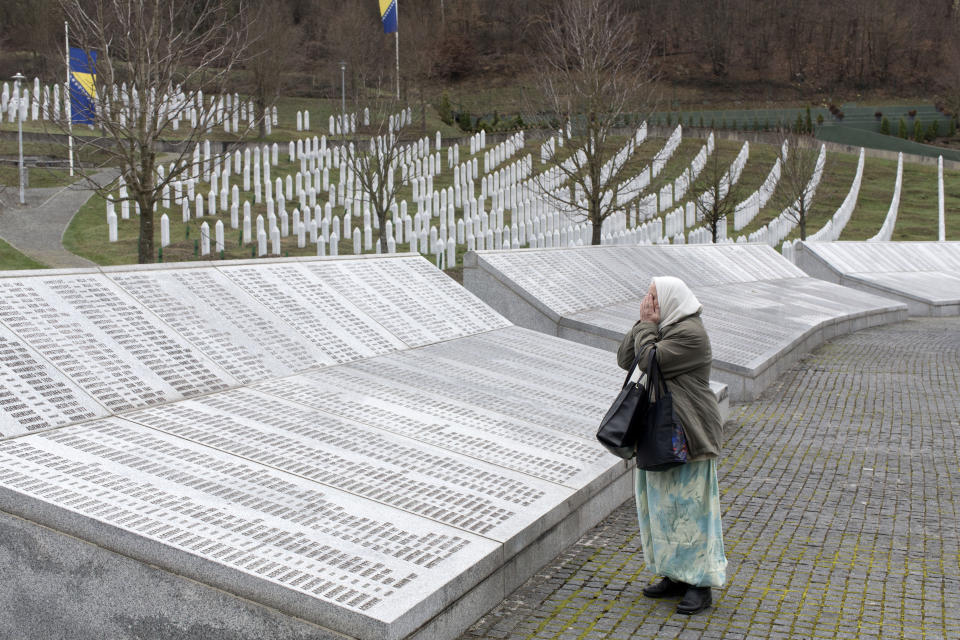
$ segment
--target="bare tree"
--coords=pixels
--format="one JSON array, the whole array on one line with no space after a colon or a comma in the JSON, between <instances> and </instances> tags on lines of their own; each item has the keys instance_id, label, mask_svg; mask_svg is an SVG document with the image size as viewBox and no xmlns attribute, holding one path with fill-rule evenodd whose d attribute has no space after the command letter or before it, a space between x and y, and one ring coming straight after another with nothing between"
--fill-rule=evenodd
<instances>
[{"instance_id":1,"label":"bare tree","mask_svg":"<svg viewBox=\"0 0 960 640\"><path fill-rule=\"evenodd\" d=\"M777 208L781 209L785 218L794 222L800 228L800 239L805 241L807 218L812 200L819 182L815 176L821 169L821 148L813 137L784 131L780 137L778 148L783 149L786 141L786 155L781 158L781 176L770 202Z\"/></svg>"},{"instance_id":2,"label":"bare tree","mask_svg":"<svg viewBox=\"0 0 960 640\"><path fill-rule=\"evenodd\" d=\"M730 48L733 40L735 22L731 0L707 0L702 3L700 13L702 40L707 59L710 61L713 75L717 77L724 77L728 75L729 69Z\"/></svg>"},{"instance_id":3,"label":"bare tree","mask_svg":"<svg viewBox=\"0 0 960 640\"><path fill-rule=\"evenodd\" d=\"M380 101L370 109L371 127L367 132L369 137L353 134L344 150L345 156L341 171L347 170L347 182L355 185L363 207L369 207L372 215L376 215L379 231L380 253L388 253L387 236L385 232L387 216L393 206L397 205L397 195L401 186L400 166L405 147L401 140L400 104L392 101Z\"/></svg>"},{"instance_id":4,"label":"bare tree","mask_svg":"<svg viewBox=\"0 0 960 640\"><path fill-rule=\"evenodd\" d=\"M732 168L720 160L720 154L716 151L708 157L703 170L691 190L692 199L695 209L696 221L710 228L712 242L716 244L720 236L719 229L732 219L737 205L742 199L743 190L738 180L732 179L740 177L731 175Z\"/></svg>"},{"instance_id":5,"label":"bare tree","mask_svg":"<svg viewBox=\"0 0 960 640\"><path fill-rule=\"evenodd\" d=\"M554 171L539 175L559 174L565 185L560 189L552 189L541 183L541 190L556 208L592 224L592 244L600 244L603 221L617 211L620 188L631 168L621 151L626 140L616 135L616 129L626 125L629 113L645 117L650 110L654 75L649 59L650 49L641 47L636 40L637 24L612 0L561 0L542 26L543 32L540 54L536 64L540 79L541 106L553 116L568 138L564 148L554 147L545 160Z\"/></svg>"},{"instance_id":6,"label":"bare tree","mask_svg":"<svg viewBox=\"0 0 960 640\"><path fill-rule=\"evenodd\" d=\"M258 114L265 113L268 107L272 107L278 96L283 83L281 70L288 67L300 38L298 30L291 24L289 7L286 0L276 0L272 2L262 2L245 15L248 61L246 66L252 77L252 98ZM266 136L266 119L261 117L258 121L258 134L261 139Z\"/></svg>"},{"instance_id":7,"label":"bare tree","mask_svg":"<svg viewBox=\"0 0 960 640\"><path fill-rule=\"evenodd\" d=\"M224 120L238 122L234 115L242 106L226 95L231 74L246 52L241 19L247 9L242 0L200 0L185 5L164 0L61 0L62 8L71 26L71 44L95 53L95 126L102 132L102 138L75 136L79 146L96 145L107 158L104 164L117 167L128 194L124 198L114 195L119 179L103 185L92 180L93 171L79 170L97 193L115 200L131 200L139 206L138 262L143 263L154 261L154 211L165 187L186 174L197 175L194 153L200 141ZM170 169L160 176L160 155L164 140L174 142L172 155L163 159ZM68 122L64 118L55 125L65 130ZM234 141L243 137L235 132Z\"/></svg>"}]
</instances>

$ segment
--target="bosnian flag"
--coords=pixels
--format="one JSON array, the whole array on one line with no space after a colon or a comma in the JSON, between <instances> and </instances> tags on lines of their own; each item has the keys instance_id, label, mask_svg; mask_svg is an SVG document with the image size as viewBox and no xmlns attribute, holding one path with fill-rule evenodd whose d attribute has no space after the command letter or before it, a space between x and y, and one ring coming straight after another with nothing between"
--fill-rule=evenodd
<instances>
[{"instance_id":1,"label":"bosnian flag","mask_svg":"<svg viewBox=\"0 0 960 640\"><path fill-rule=\"evenodd\" d=\"M379 0L381 18L385 34L395 33L398 29L397 8L397 0Z\"/></svg>"},{"instance_id":2,"label":"bosnian flag","mask_svg":"<svg viewBox=\"0 0 960 640\"><path fill-rule=\"evenodd\" d=\"M95 83L96 79L96 67L97 51L86 51L82 48L70 47L69 82L71 109L71 119L72 123L94 124L96 91Z\"/></svg>"}]
</instances>

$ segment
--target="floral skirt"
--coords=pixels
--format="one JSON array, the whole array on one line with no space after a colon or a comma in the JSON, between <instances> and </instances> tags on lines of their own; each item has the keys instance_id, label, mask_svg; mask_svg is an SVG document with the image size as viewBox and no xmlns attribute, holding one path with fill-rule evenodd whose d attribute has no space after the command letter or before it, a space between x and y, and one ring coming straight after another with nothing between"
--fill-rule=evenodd
<instances>
[{"instance_id":1,"label":"floral skirt","mask_svg":"<svg viewBox=\"0 0 960 640\"><path fill-rule=\"evenodd\" d=\"M724 554L718 484L716 473L716 458L681 465L665 471L652 471L636 470L636 499L642 547L648 568L656 574L697 586L721 587L724 583L727 560Z\"/></svg>"}]
</instances>

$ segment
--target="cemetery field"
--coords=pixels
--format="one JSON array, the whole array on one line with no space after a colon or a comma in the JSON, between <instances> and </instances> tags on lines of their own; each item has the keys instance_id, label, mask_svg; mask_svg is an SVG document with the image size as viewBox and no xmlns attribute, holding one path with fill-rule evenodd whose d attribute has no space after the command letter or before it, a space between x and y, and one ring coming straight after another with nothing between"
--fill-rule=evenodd
<instances>
[{"instance_id":1,"label":"cemetery field","mask_svg":"<svg viewBox=\"0 0 960 640\"><path fill-rule=\"evenodd\" d=\"M257 242L243 244L240 229L232 229L229 210L183 221L179 205L159 211L168 215L170 242L156 258L165 262L210 259L235 259L257 257ZM118 241L108 242L104 199L95 195L80 209L64 235L65 248L100 265L136 263L139 222L131 206L130 219L118 221ZM900 211L894 231L895 240L934 240L937 232L936 167L905 163ZM858 205L841 239L862 240L874 235L884 222L893 192L896 162L866 157ZM856 170L857 154L828 153L823 176L812 205L808 233L818 231L846 197ZM774 163L777 150L773 145L751 144L750 154L741 175L741 192L745 197L762 183ZM685 138L645 193L652 193L688 168L692 159L706 141ZM650 138L638 146L628 162L631 173L641 171L664 146L664 138ZM945 181L948 214L947 239L960 239L959 226L950 224L949 213L954 202L960 204L960 175L947 171ZM279 254L269 247L267 256L316 256L317 246L308 239L301 249L294 234L283 237ZM286 145L280 145L279 162L272 168L271 179L296 175L300 162L289 162ZM497 168L500 169L529 153L534 159L534 173L544 170L539 160L540 140L527 140L524 147ZM772 203L747 228L734 232L731 220L727 236L736 238L762 226L780 212ZM726 166L733 160L743 143L718 139L715 152ZM434 189L438 191L453 186L453 173L446 165L446 150L440 150L444 169L434 177ZM453 277L458 278L467 244L458 238L455 263L443 267ZM268 215L265 201L255 205L250 194L243 191L241 199L251 202L251 219ZM375 253L380 232L374 227L369 239L362 238L360 249L363 253ZM201 256L201 226L205 221L210 228L211 256ZM340 255L355 253L354 239L341 232L337 250ZM216 221L224 223L224 248L221 254L213 248ZM397 199L409 202L411 215L416 212L411 184L400 187ZM483 176L483 151L471 157L463 144L460 162L477 157ZM155 247L161 246L160 214L154 223ZM418 243L417 249L432 261L436 260L436 252ZM290 214L300 204L295 198L286 202L285 210ZM352 227L362 236L362 222L355 212ZM508 208L503 214L502 225L512 224L512 213ZM396 243L396 252L410 251L409 242ZM196 193L206 194L210 188L207 183L198 183ZM338 182L339 170L330 168L330 184ZM333 208L334 217L343 217L343 204ZM461 219L464 211L458 206L455 217ZM800 237L797 229L789 237Z\"/></svg>"},{"instance_id":2,"label":"cemetery field","mask_svg":"<svg viewBox=\"0 0 960 640\"><path fill-rule=\"evenodd\" d=\"M257 128L252 129L251 141L284 143L293 138L308 135L326 135L330 138L329 117L341 114L341 103L339 99L292 97L279 97L275 103L278 119L270 134L261 139L257 137ZM442 121L432 103L427 103L422 115L419 103L409 103L413 113L412 131L420 131L422 119L426 124L425 131L432 135L439 130L444 138L470 136L455 125L448 125ZM49 121L27 119L22 124L23 133L44 133L62 135L67 132ZM101 131L85 125L74 125L73 134L76 138L101 138ZM236 135L224 132L222 128L214 128L206 138L219 141L236 140ZM297 111L309 111L310 130L297 131ZM0 155L17 152L17 141L15 137L11 140L7 139L0 140ZM17 124L4 118L0 122L0 131L17 133ZM346 104L347 112L351 113L362 110L348 98ZM173 140L181 139L178 132L170 130L163 138ZM63 145L54 144L60 151L54 155L66 157L67 150ZM28 155L50 155L51 148L33 152ZM24 140L25 155L29 146L38 143ZM392 103L387 101L383 108L390 112ZM241 96L245 101L249 96Z\"/></svg>"}]
</instances>

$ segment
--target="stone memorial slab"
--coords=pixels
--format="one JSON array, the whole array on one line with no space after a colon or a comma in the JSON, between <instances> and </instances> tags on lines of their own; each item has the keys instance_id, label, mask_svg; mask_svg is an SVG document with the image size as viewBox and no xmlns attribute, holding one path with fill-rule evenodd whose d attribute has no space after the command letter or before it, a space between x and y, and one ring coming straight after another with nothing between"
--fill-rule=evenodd
<instances>
[{"instance_id":1,"label":"stone memorial slab","mask_svg":"<svg viewBox=\"0 0 960 640\"><path fill-rule=\"evenodd\" d=\"M313 344L295 330L285 326L279 318L242 290L230 279L213 267L160 270L121 271L107 268L107 275L138 301L221 366L242 383L289 374L293 372L333 363L333 358Z\"/></svg>"},{"instance_id":2,"label":"stone memorial slab","mask_svg":"<svg viewBox=\"0 0 960 640\"><path fill-rule=\"evenodd\" d=\"M236 380L137 303L103 275L66 275L0 279L0 322L41 355L62 373L111 412L146 406L224 389L237 384Z\"/></svg>"},{"instance_id":3,"label":"stone memorial slab","mask_svg":"<svg viewBox=\"0 0 960 640\"><path fill-rule=\"evenodd\" d=\"M442 600L463 593L472 581L494 569L500 549L494 541L291 474L116 418L0 442L0 491L5 507L21 516L55 527L146 562L155 562L185 576L250 597L354 637L374 639L403 637L436 613Z\"/></svg>"},{"instance_id":4,"label":"stone memorial slab","mask_svg":"<svg viewBox=\"0 0 960 640\"><path fill-rule=\"evenodd\" d=\"M403 343L374 321L332 287L313 274L305 265L296 263L274 263L267 265L248 265L220 267L221 271L243 290L297 331L334 362L341 363L405 348Z\"/></svg>"},{"instance_id":5,"label":"stone memorial slab","mask_svg":"<svg viewBox=\"0 0 960 640\"><path fill-rule=\"evenodd\" d=\"M640 304L654 275L673 275L685 280L704 305L702 318L711 340L714 359L713 378L730 386L730 397L735 400L753 398L782 371L804 353L836 334L903 318L905 307L890 300L815 280L765 245L723 245L637 246L620 245L563 249L471 252L465 256L464 285L513 322L526 327L614 352L640 315Z\"/></svg>"},{"instance_id":6,"label":"stone memorial slab","mask_svg":"<svg viewBox=\"0 0 960 640\"><path fill-rule=\"evenodd\" d=\"M21 557L26 564L6 568L0 599L18 602L13 616L24 636L36 611L81 637L134 638L148 624L161 638L188 628L187 638L204 638L208 619L224 620L225 634L246 640L265 636L264 618L295 638L453 638L632 494L630 465L604 451L594 438L596 426L620 386L621 373L609 353L515 326L418 256L390 256L236 261L0 274L0 436L0 524L0 558ZM70 579L70 606L51 609L34 583L58 584ZM42 558L51 549L84 564L79 573ZM188 610L179 605L187 592L205 605ZM161 612L174 610L184 626L173 629Z\"/></svg>"},{"instance_id":7,"label":"stone memorial slab","mask_svg":"<svg viewBox=\"0 0 960 640\"><path fill-rule=\"evenodd\" d=\"M414 257L402 257L395 260L362 260L349 264L341 262L316 262L306 265L310 271L356 305L361 310L409 346L414 347L508 326L508 322L447 276L420 258Z\"/></svg>"},{"instance_id":8,"label":"stone memorial slab","mask_svg":"<svg viewBox=\"0 0 960 640\"><path fill-rule=\"evenodd\" d=\"M107 415L108 411L82 390L9 330L0 325L0 438Z\"/></svg>"},{"instance_id":9,"label":"stone memorial slab","mask_svg":"<svg viewBox=\"0 0 960 640\"><path fill-rule=\"evenodd\" d=\"M296 377L262 383L256 388L315 408L501 466L520 473L578 489L610 469L616 461L594 446L596 425L623 381L607 355L591 348L561 368L547 364L548 356L543 356L543 365L524 362L523 351L498 340L503 333L516 334L516 327L408 352L392 354L372 360L373 368L361 362L327 371L314 371ZM578 376L577 362L585 360L597 368L597 374ZM541 415L536 406L539 397L545 405L560 404ZM528 344L537 344L542 335L527 331ZM500 382L489 380L491 365ZM607 393L595 394L597 387L606 389ZM466 359L470 364L451 367ZM468 385L458 384L457 380L470 380Z\"/></svg>"},{"instance_id":10,"label":"stone memorial slab","mask_svg":"<svg viewBox=\"0 0 960 640\"><path fill-rule=\"evenodd\" d=\"M960 314L960 242L837 242L821 243L803 242L796 247L796 259L799 266L814 277L907 303L910 315L939 316Z\"/></svg>"},{"instance_id":11,"label":"stone memorial slab","mask_svg":"<svg viewBox=\"0 0 960 640\"><path fill-rule=\"evenodd\" d=\"M439 522L522 548L533 540L513 540L535 523L552 527L550 510L570 497L572 491L544 481L399 435L361 422L362 415L355 420L254 390L242 389L135 413L126 417L132 421L278 469ZM316 393L330 393L317 386Z\"/></svg>"}]
</instances>

